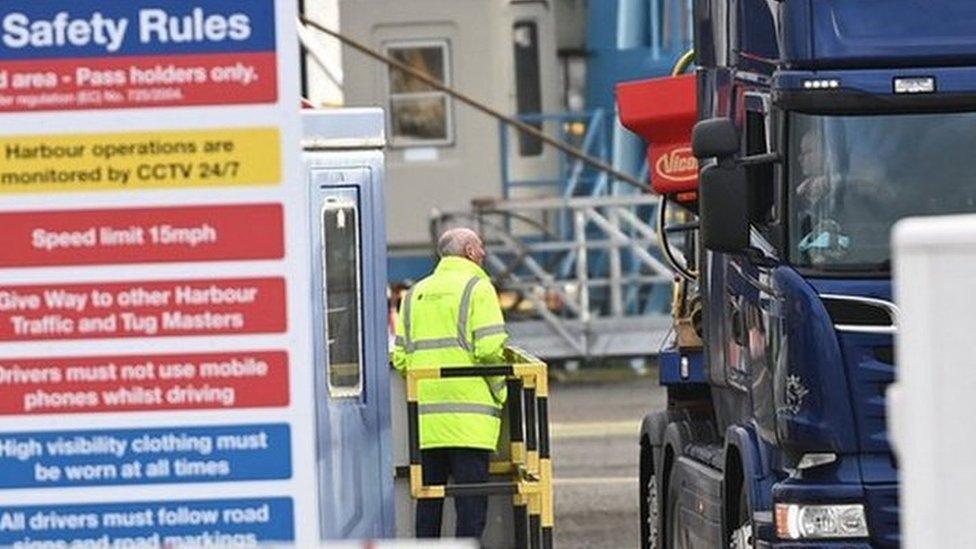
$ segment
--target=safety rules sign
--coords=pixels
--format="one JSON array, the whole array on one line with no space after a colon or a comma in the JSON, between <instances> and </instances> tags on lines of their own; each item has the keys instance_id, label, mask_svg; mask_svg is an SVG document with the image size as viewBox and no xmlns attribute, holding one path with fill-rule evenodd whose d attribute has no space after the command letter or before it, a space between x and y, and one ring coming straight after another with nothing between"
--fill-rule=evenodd
<instances>
[{"instance_id":1,"label":"safety rules sign","mask_svg":"<svg viewBox=\"0 0 976 549\"><path fill-rule=\"evenodd\" d=\"M0 547L245 547L264 543L308 545L318 541L315 476L306 207L300 160L299 81L295 2L268 0L6 0L0 18Z\"/></svg>"}]
</instances>

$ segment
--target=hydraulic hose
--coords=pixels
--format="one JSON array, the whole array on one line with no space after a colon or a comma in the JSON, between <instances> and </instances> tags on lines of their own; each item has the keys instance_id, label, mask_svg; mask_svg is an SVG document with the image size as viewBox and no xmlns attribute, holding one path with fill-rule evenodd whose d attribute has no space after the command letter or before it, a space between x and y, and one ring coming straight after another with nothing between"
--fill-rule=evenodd
<instances>
[{"instance_id":1,"label":"hydraulic hose","mask_svg":"<svg viewBox=\"0 0 976 549\"><path fill-rule=\"evenodd\" d=\"M659 236L660 248L667 261L677 274L689 282L695 282L698 276L697 272L690 270L687 266L680 263L674 255L668 242L668 234L665 228L666 213L668 200L666 195L662 195L658 207L657 224L656 229Z\"/></svg>"},{"instance_id":2,"label":"hydraulic hose","mask_svg":"<svg viewBox=\"0 0 976 549\"><path fill-rule=\"evenodd\" d=\"M677 76L685 72L688 67L692 65L695 57L695 53L694 49L690 49L683 54L676 62L671 71L671 76Z\"/></svg>"},{"instance_id":3,"label":"hydraulic hose","mask_svg":"<svg viewBox=\"0 0 976 549\"><path fill-rule=\"evenodd\" d=\"M671 249L668 239L668 234L666 230L666 220L668 200L667 195L662 195L658 207L657 224L656 228L659 236L659 247L666 260L676 273L688 282L696 282L698 273L688 268L687 264L681 264L674 255ZM694 49L690 49L680 56L673 67L671 72L671 76L677 76L683 73L693 64L695 56Z\"/></svg>"}]
</instances>

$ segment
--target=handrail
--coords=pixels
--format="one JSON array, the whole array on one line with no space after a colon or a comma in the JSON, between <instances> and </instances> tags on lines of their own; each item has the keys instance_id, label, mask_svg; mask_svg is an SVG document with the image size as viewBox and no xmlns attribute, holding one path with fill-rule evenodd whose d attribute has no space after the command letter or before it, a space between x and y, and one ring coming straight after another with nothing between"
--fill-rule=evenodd
<instances>
[{"instance_id":1,"label":"handrail","mask_svg":"<svg viewBox=\"0 0 976 549\"><path fill-rule=\"evenodd\" d=\"M523 350L509 346L505 351L506 364L469 366L412 367L406 370L410 494L415 499L438 498L477 495L512 495L515 545L519 548L534 547L552 548L554 522L553 475L548 416L548 377L546 364ZM489 471L494 474L509 474L513 480L475 484L424 485L419 426L419 389L421 381L434 379L487 376L505 376L509 393L507 403L509 423L509 459L505 461L492 461Z\"/></svg>"},{"instance_id":2,"label":"handrail","mask_svg":"<svg viewBox=\"0 0 976 549\"><path fill-rule=\"evenodd\" d=\"M590 154L593 143L601 129L603 122L603 113L602 109L597 109L589 120L587 130L580 148L588 154ZM584 163L576 159L573 165L572 172L563 191L563 197L567 198L573 196L578 185L580 177L584 170Z\"/></svg>"},{"instance_id":3,"label":"handrail","mask_svg":"<svg viewBox=\"0 0 976 549\"><path fill-rule=\"evenodd\" d=\"M574 194L582 181L589 180L596 182L594 188L600 187L598 182L606 179L606 175L598 172L595 176L583 177L587 173L588 162L560 152L560 162L562 166L552 177L544 177L531 180L518 180L510 177L509 170L512 164L509 132L507 123L499 123L501 165L503 190L502 195L507 198L511 196L510 189L515 187L550 186L560 189L559 194L567 198ZM599 159L602 163L607 161L605 138L606 115L602 109L595 109L590 111L571 111L555 113L528 113L516 115L514 119L526 124L549 122L570 123L586 123L586 129L578 149L590 158ZM570 162L568 171L564 164Z\"/></svg>"},{"instance_id":4,"label":"handrail","mask_svg":"<svg viewBox=\"0 0 976 549\"><path fill-rule=\"evenodd\" d=\"M598 109L590 111L569 111L550 113L527 113L516 115L516 118L526 123L545 121L562 121L575 119L579 121L584 121L592 117Z\"/></svg>"}]
</instances>

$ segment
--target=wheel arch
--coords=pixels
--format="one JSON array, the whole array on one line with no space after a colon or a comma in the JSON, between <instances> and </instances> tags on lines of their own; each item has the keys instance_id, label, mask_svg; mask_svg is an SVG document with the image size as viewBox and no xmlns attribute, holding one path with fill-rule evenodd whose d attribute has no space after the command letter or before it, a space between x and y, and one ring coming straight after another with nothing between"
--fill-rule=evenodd
<instances>
[{"instance_id":1,"label":"wheel arch","mask_svg":"<svg viewBox=\"0 0 976 549\"><path fill-rule=\"evenodd\" d=\"M746 498L749 515L753 522L754 530L758 533L764 525L757 524L756 514L770 512L772 507L771 494L771 486L768 481L769 475L763 469L763 461L760 454L761 450L754 430L748 426L734 425L727 429L725 439L724 466L722 492L723 504L723 530L728 537L738 516L740 490L745 486Z\"/></svg>"},{"instance_id":2,"label":"wheel arch","mask_svg":"<svg viewBox=\"0 0 976 549\"><path fill-rule=\"evenodd\" d=\"M640 505L645 506L645 484L648 480L645 475L650 472L656 475L656 495L659 539L664 543L665 529L665 519L667 504L666 498L668 493L671 469L676 458L677 450L671 445L665 443L665 433L669 425L686 419L688 414L680 410L663 410L645 415L641 423L639 438L640 465L639 478L641 485L640 494L641 498ZM642 522L642 536L644 526Z\"/></svg>"},{"instance_id":3,"label":"wheel arch","mask_svg":"<svg viewBox=\"0 0 976 549\"><path fill-rule=\"evenodd\" d=\"M678 410L663 410L645 415L641 423L640 434L640 441L646 440L651 447L658 447L663 444L664 436L668 425L676 421L684 420L688 418L688 413Z\"/></svg>"},{"instance_id":4,"label":"wheel arch","mask_svg":"<svg viewBox=\"0 0 976 549\"><path fill-rule=\"evenodd\" d=\"M724 534L724 539L728 540L737 524L740 514L740 493L746 481L742 457L738 446L734 444L727 444L725 452L722 491L722 530ZM751 503L746 504L751 508ZM747 499L749 496L747 489Z\"/></svg>"}]
</instances>

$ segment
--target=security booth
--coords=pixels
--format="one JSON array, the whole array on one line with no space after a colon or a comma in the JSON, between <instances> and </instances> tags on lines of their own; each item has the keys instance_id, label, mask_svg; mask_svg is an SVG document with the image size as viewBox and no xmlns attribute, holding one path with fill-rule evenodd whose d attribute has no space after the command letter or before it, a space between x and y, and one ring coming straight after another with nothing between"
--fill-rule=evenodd
<instances>
[{"instance_id":1,"label":"security booth","mask_svg":"<svg viewBox=\"0 0 976 549\"><path fill-rule=\"evenodd\" d=\"M552 493L548 435L546 366L537 359L516 349L507 350L507 364L487 369L415 370L405 381L390 366L383 187L384 181L384 119L381 109L306 110L303 114L303 160L307 179L312 267L312 303L317 438L316 451L320 531L324 540L349 539L413 538L415 499L484 489L490 495L487 526L481 541L488 549L552 545ZM508 378L509 398L503 418L498 452L492 459L490 484L482 487L422 486L416 418L409 411L417 396L407 388L423 379L463 375L503 375ZM445 538L454 532L453 506L447 501L443 525Z\"/></svg>"},{"instance_id":2,"label":"security booth","mask_svg":"<svg viewBox=\"0 0 976 549\"><path fill-rule=\"evenodd\" d=\"M338 109L334 110L306 110L303 114L303 161L307 179L312 267L312 303L317 436L316 451L320 529L323 539L373 539L394 537L393 450L391 443L386 278L386 242L383 201L384 165L384 117L381 109Z\"/></svg>"}]
</instances>

